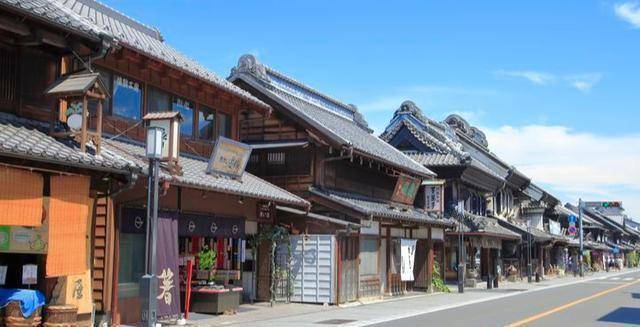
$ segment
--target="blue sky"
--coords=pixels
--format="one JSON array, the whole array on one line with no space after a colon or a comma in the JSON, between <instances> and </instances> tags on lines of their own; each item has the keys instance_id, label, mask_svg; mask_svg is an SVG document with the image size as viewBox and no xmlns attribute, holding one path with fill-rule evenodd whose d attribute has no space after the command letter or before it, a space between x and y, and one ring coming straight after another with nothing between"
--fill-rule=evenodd
<instances>
[{"instance_id":1,"label":"blue sky","mask_svg":"<svg viewBox=\"0 0 640 327\"><path fill-rule=\"evenodd\" d=\"M345 102L356 104L376 131L380 132L388 122L393 112L405 98L414 100L428 117L441 120L451 113L459 113L488 133L491 149L518 167L564 201L576 201L576 197L622 199L630 214L640 217L640 89L640 63L640 7L632 1L538 1L527 4L510 1L488 2L360 1L191 1L107 0L107 4L145 23L160 28L167 42L224 77L242 53L252 53L265 63Z\"/></svg>"}]
</instances>

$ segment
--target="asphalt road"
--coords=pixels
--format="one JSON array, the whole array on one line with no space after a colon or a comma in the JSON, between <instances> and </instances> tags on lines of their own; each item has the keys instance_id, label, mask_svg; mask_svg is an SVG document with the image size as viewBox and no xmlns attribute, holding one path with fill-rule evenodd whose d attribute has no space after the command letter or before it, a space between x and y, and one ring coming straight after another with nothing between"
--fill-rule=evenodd
<instances>
[{"instance_id":1,"label":"asphalt road","mask_svg":"<svg viewBox=\"0 0 640 327\"><path fill-rule=\"evenodd\" d=\"M546 289L534 292L525 292L512 296L435 312L387 322L376 326L475 326L636 326L640 326L640 273L634 272L628 274L569 285Z\"/></svg>"}]
</instances>

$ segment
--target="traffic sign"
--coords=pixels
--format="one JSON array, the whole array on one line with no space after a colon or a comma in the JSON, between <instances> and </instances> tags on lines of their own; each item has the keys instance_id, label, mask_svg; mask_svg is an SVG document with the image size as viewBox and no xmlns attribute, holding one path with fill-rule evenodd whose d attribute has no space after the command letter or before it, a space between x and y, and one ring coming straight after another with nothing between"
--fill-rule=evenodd
<instances>
[{"instance_id":1,"label":"traffic sign","mask_svg":"<svg viewBox=\"0 0 640 327\"><path fill-rule=\"evenodd\" d=\"M571 225L570 227L569 225L568 231L569 235L574 236L576 235L577 231L577 229L575 225Z\"/></svg>"},{"instance_id":2,"label":"traffic sign","mask_svg":"<svg viewBox=\"0 0 640 327\"><path fill-rule=\"evenodd\" d=\"M568 217L568 221L571 225L571 223L575 223L577 221L577 217L575 215L571 215Z\"/></svg>"}]
</instances>

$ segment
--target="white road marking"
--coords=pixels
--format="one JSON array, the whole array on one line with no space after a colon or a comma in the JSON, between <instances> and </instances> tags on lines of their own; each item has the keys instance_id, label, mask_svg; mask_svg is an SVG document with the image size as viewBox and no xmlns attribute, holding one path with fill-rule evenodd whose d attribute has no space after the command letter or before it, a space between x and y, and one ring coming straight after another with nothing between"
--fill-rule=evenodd
<instances>
[{"instance_id":1,"label":"white road marking","mask_svg":"<svg viewBox=\"0 0 640 327\"><path fill-rule=\"evenodd\" d=\"M625 281L630 281L634 279L630 277L622 279Z\"/></svg>"},{"instance_id":2,"label":"white road marking","mask_svg":"<svg viewBox=\"0 0 640 327\"><path fill-rule=\"evenodd\" d=\"M613 280L620 280L620 278L618 277L613 277L609 279Z\"/></svg>"}]
</instances>

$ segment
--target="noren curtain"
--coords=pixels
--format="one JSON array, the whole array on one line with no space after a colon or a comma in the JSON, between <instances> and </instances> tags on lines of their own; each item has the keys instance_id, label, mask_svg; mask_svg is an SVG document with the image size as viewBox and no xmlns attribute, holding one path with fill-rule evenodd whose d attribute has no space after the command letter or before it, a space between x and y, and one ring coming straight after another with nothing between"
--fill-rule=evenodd
<instances>
[{"instance_id":1,"label":"noren curtain","mask_svg":"<svg viewBox=\"0 0 640 327\"><path fill-rule=\"evenodd\" d=\"M83 274L87 268L87 232L90 210L89 206L90 202L89 196L90 180L89 176L52 176L50 181L49 228L49 245L46 263L46 273L47 277Z\"/></svg>"},{"instance_id":2,"label":"noren curtain","mask_svg":"<svg viewBox=\"0 0 640 327\"><path fill-rule=\"evenodd\" d=\"M35 227L41 226L43 214L43 178L41 174L32 172L27 170L0 166L0 225L24 226Z\"/></svg>"}]
</instances>

